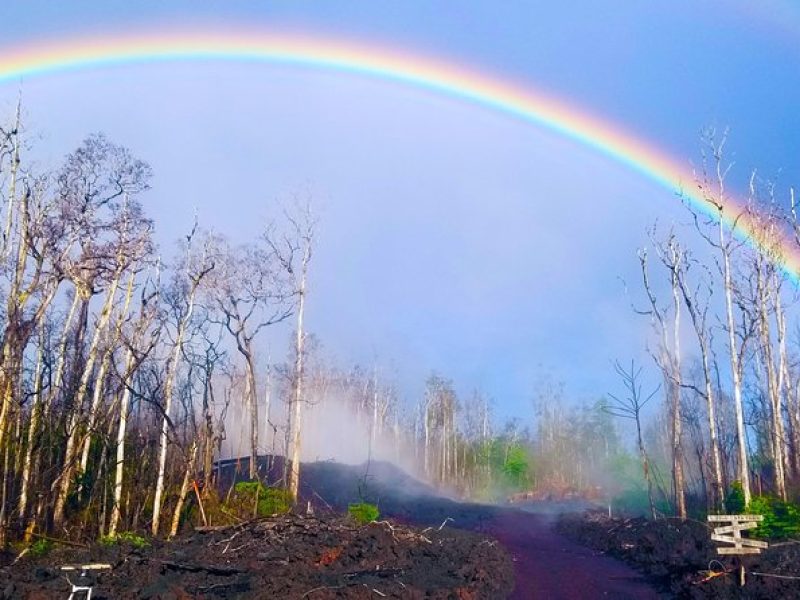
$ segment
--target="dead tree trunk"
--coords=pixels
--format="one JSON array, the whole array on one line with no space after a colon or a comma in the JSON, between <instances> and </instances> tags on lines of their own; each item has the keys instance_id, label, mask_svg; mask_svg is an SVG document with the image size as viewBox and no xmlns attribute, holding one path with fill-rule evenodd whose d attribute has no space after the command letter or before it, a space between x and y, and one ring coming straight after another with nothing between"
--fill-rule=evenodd
<instances>
[{"instance_id":1,"label":"dead tree trunk","mask_svg":"<svg viewBox=\"0 0 800 600\"><path fill-rule=\"evenodd\" d=\"M82 417L82 410L84 398L87 393L99 349L100 341L107 327L111 317L113 304L122 274L122 270L117 270L110 282L105 301L92 338L76 395L75 401L69 423L64 459L64 465L60 478L53 516L54 527L60 528L64 519L64 510L76 466L76 452Z\"/></svg>"},{"instance_id":2,"label":"dead tree trunk","mask_svg":"<svg viewBox=\"0 0 800 600\"><path fill-rule=\"evenodd\" d=\"M682 269L677 272L679 286L697 338L700 351L704 382L704 397L706 404L712 467L712 505L721 510L724 506L725 494L723 480L723 472L720 454L719 439L717 428L716 405L712 376L709 337L706 324L708 305L702 307L698 306L699 291L692 295L685 278L686 270ZM711 294L711 287L707 295Z\"/></svg>"},{"instance_id":3,"label":"dead tree trunk","mask_svg":"<svg viewBox=\"0 0 800 600\"><path fill-rule=\"evenodd\" d=\"M297 321L295 343L295 359L293 389L293 400L291 452L290 460L291 466L289 477L289 492L296 503L298 499L301 449L301 424L304 387L304 320L308 266L311 258L311 234L308 235L303 252L299 283L297 290L298 297L297 306Z\"/></svg>"},{"instance_id":4,"label":"dead tree trunk","mask_svg":"<svg viewBox=\"0 0 800 600\"><path fill-rule=\"evenodd\" d=\"M191 242L196 229L196 224L188 238L186 253L185 277L189 283L189 287L184 298L178 296L178 319L174 346L166 367L164 390L164 415L162 420L159 441L159 448L158 471L154 495L153 514L151 530L153 536L157 536L160 528L160 519L165 485L166 463L169 440L170 418L174 390L186 333L194 312L196 294L199 286L204 277L214 268L206 262L207 252L203 251L202 258L198 264L193 263Z\"/></svg>"}]
</instances>

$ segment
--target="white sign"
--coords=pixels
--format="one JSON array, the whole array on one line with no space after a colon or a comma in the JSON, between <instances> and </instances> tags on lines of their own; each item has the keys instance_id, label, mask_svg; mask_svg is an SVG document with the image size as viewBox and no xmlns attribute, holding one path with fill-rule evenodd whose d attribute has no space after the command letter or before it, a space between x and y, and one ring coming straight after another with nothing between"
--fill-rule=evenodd
<instances>
[{"instance_id":1,"label":"white sign","mask_svg":"<svg viewBox=\"0 0 800 600\"><path fill-rule=\"evenodd\" d=\"M756 528L763 519L763 515L708 515L706 519L710 522L731 524L714 528L711 540L714 541L733 544L733 547L725 546L717 549L718 554L723 555L758 554L768 547L768 542L742 537L741 532L750 529Z\"/></svg>"}]
</instances>

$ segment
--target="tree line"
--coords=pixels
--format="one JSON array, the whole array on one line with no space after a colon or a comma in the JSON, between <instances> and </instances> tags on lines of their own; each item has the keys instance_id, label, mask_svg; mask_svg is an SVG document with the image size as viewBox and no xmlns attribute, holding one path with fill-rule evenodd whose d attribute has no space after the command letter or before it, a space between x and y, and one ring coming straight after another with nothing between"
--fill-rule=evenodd
<instances>
[{"instance_id":1,"label":"tree line","mask_svg":"<svg viewBox=\"0 0 800 600\"><path fill-rule=\"evenodd\" d=\"M259 455L259 431L265 428L259 417L258 339L268 327L291 322L295 332L290 405L298 405L302 396L305 294L307 277L313 252L316 221L309 202L296 202L250 242L239 243L193 224L180 242L179 256L163 262L153 239L153 222L146 214L140 198L150 187L152 168L125 148L98 134L89 136L54 169L41 169L30 159L19 108L14 120L0 130L3 220L0 247L0 292L5 302L0 351L0 541L50 531L114 535L119 529L149 528L153 535L175 532L198 472L210 473L225 435L225 417L236 389L249 417L249 455ZM287 420L291 438L285 450L290 466L286 484L296 496L300 451L300 411L293 406ZM256 476L256 460L252 460L250 476ZM217 385L227 377L228 387Z\"/></svg>"},{"instance_id":2,"label":"tree line","mask_svg":"<svg viewBox=\"0 0 800 600\"><path fill-rule=\"evenodd\" d=\"M789 258L797 253L800 237L793 188L781 194L777 185L752 173L743 199L729 189L733 165L725 157L726 135L710 131L704 136L702 164L696 173L695 191L701 203L685 201L689 223L668 228L651 227L648 246L638 251L643 302L634 301L634 310L649 319L654 332L646 347L661 377L660 389L642 391L641 368L616 365L627 394L606 400L609 412L636 422L642 471L650 491L650 510L655 517L652 460L668 466L668 487L661 496L669 505L664 509L684 518L692 511L725 511L730 494L741 495L745 508L756 495L771 495L783 502L791 500L800 480L800 365L796 333L797 275L789 270ZM660 433L646 445L641 435L642 408L654 396L662 401L651 418Z\"/></svg>"},{"instance_id":3,"label":"tree line","mask_svg":"<svg viewBox=\"0 0 800 600\"><path fill-rule=\"evenodd\" d=\"M5 303L0 354L0 544L47 534L83 539L137 529L158 536L175 536L193 503L214 492L221 458L244 457L245 478L265 480L264 457L284 456L282 476L267 484L284 487L295 500L299 495L304 419L317 420L326 405L347 415L347 427L365 432L368 457L391 459L438 486L464 496L496 499L546 480L576 486L587 480L596 453L583 450L572 464L584 472L564 475L558 463L534 460L533 454L570 453L570 447L551 423L574 423L554 401L542 403L541 440L537 449L529 429L516 420L496 427L491 400L479 391L460 399L451 380L431 373L420 399L404 399L393 382L372 369L334 366L324 360L320 341L306 331L304 316L318 223L309 199L299 198L263 227L255 238L242 243L190 221L174 256L164 260L154 240L154 223L141 204L153 176L152 168L126 148L99 134L90 135L53 168L42 168L32 159L19 110L9 124L0 128L0 197L2 204L0 251L0 293ZM287 357L275 362L267 349L274 337L291 338Z\"/></svg>"},{"instance_id":4,"label":"tree line","mask_svg":"<svg viewBox=\"0 0 800 600\"><path fill-rule=\"evenodd\" d=\"M156 536L174 536L189 513L188 507L213 491L221 457L248 456L244 477L265 480L264 457L284 456L282 475L267 484L284 487L293 499L299 498L303 432L326 405L348 416L353 428L366 433L367 457L394 460L435 485L465 497L496 500L524 490L617 490L646 481L652 513L659 493L679 515L687 515L686 497L703 497L708 508L721 508L734 480L740 483L748 502L754 485L787 499L800 473L800 376L791 327L795 293L784 269L784 252L800 235L792 198L788 209L775 198L774 187L752 183L750 201L742 214L729 215L721 144L713 147L698 183L715 219L693 211L692 232L711 250L692 253L675 231L651 231L652 246L639 254L645 305L636 309L651 320L656 335L649 349L664 381L658 391L642 393L637 368L617 366L628 394L586 406L568 401L559 385L547 384L534 398L535 421L527 425L516 418L498 426L489 396L479 391L460 397L452 380L431 373L420 398L409 399L375 369L336 366L325 361L319 340L308 333L304 320L318 226L310 201L300 198L274 217L252 241L236 241L191 221L174 257L164 261L153 239L154 224L141 203L153 177L150 165L101 134L91 135L52 169L42 169L31 159L19 110L9 124L0 128L0 195L1 201L0 294L5 302L0 346L0 544L44 534L84 538L140 529ZM630 454L617 432L614 415L636 422L636 454ZM288 356L275 362L266 349L273 337L290 338ZM745 219L755 233L749 245L734 233L738 219ZM643 406L655 396L664 397L652 420L642 423Z\"/></svg>"}]
</instances>

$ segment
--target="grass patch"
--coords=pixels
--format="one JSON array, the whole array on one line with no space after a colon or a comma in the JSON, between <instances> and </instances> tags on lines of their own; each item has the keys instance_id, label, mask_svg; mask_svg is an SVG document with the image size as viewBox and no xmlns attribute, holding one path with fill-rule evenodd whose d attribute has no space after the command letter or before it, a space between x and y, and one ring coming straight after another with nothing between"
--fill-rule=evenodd
<instances>
[{"instance_id":1,"label":"grass patch","mask_svg":"<svg viewBox=\"0 0 800 600\"><path fill-rule=\"evenodd\" d=\"M30 547L28 553L32 557L42 557L46 555L54 548L54 544L52 541L45 539L37 539Z\"/></svg>"},{"instance_id":2,"label":"grass patch","mask_svg":"<svg viewBox=\"0 0 800 600\"><path fill-rule=\"evenodd\" d=\"M380 514L377 506L369 503L361 502L362 503L350 504L348 510L349 515L360 525L364 525L376 521Z\"/></svg>"},{"instance_id":3,"label":"grass patch","mask_svg":"<svg viewBox=\"0 0 800 600\"><path fill-rule=\"evenodd\" d=\"M150 546L150 542L146 538L135 533L127 531L129 532L121 532L111 536L102 536L99 541L101 545L110 546L126 543L137 549L143 549Z\"/></svg>"},{"instance_id":4,"label":"grass patch","mask_svg":"<svg viewBox=\"0 0 800 600\"><path fill-rule=\"evenodd\" d=\"M290 512L292 504L291 494L285 489L272 487L268 487L257 481L250 482L240 482L235 485L228 501L224 503L225 509L243 519L268 516Z\"/></svg>"}]
</instances>

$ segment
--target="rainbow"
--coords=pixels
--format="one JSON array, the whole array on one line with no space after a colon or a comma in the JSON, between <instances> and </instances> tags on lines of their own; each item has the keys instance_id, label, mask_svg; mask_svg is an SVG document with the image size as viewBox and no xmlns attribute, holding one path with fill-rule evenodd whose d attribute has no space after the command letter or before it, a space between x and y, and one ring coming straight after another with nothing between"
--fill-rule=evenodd
<instances>
[{"instance_id":1,"label":"rainbow","mask_svg":"<svg viewBox=\"0 0 800 600\"><path fill-rule=\"evenodd\" d=\"M89 35L16 46L0 48L0 85L52 73L137 63L201 60L220 60L278 64L336 71L397 82L437 93L488 108L550 130L598 151L674 192L678 193L697 209L713 217L719 216L705 200L695 184L694 174L689 168L652 145L626 132L619 126L597 118L563 100L538 92L530 87L489 75L463 65L370 44L360 44L322 37L249 30L238 26L234 31L187 31L129 32L111 36ZM732 197L723 199L723 221L751 244L757 246L755 226L745 218L734 220L744 212L744 203ZM796 282L800 282L800 249L785 235L781 243L785 272Z\"/></svg>"}]
</instances>

